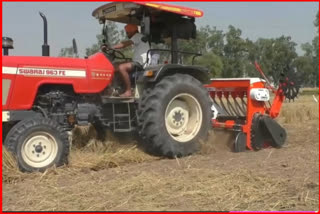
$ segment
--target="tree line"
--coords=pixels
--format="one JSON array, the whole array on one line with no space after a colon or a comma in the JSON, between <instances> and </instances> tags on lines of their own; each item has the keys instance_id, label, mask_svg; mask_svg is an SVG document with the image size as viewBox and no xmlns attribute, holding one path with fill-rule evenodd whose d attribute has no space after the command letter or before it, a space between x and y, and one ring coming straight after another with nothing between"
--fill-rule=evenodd
<instances>
[{"instance_id":1,"label":"tree line","mask_svg":"<svg viewBox=\"0 0 320 214\"><path fill-rule=\"evenodd\" d=\"M194 40L179 40L179 50L189 52L201 53L202 57L196 57L195 64L209 68L213 77L235 77L258 76L253 63L257 61L267 76L275 83L277 83L282 73L286 74L292 72L296 73L304 87L318 87L319 83L319 13L317 12L314 22L317 33L312 42L302 44L303 55L299 56L296 51L297 45L290 36L283 36L276 38L260 38L254 41L247 38L243 38L241 29L235 27L230 25L226 32L211 26L200 27L197 31L197 38ZM108 36L110 45L116 44L120 41L125 39L125 34L123 30L118 30L117 25L113 22L108 22ZM98 42L85 50L87 56L98 52L103 39L101 35L97 35ZM61 49L60 56L72 56L72 47ZM191 64L193 56L187 55L182 58L184 64ZM132 51L128 49L123 52L129 57L132 55ZM159 47L159 45L153 45L152 48ZM167 48L165 44L160 46Z\"/></svg>"}]
</instances>

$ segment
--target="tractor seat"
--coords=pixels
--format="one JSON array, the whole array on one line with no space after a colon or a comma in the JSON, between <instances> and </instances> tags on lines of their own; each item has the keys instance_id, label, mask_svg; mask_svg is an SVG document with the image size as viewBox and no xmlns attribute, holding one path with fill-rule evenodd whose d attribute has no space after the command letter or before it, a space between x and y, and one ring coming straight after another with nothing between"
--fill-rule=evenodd
<instances>
[{"instance_id":1,"label":"tractor seat","mask_svg":"<svg viewBox=\"0 0 320 214\"><path fill-rule=\"evenodd\" d=\"M133 68L133 72L139 72L144 70L143 66L138 62L132 62Z\"/></svg>"},{"instance_id":2,"label":"tractor seat","mask_svg":"<svg viewBox=\"0 0 320 214\"><path fill-rule=\"evenodd\" d=\"M144 69L142 65L138 62L132 62L133 67L132 72L129 72L129 76L130 80L132 83L136 81L135 80L138 75L138 73L144 71Z\"/></svg>"}]
</instances>

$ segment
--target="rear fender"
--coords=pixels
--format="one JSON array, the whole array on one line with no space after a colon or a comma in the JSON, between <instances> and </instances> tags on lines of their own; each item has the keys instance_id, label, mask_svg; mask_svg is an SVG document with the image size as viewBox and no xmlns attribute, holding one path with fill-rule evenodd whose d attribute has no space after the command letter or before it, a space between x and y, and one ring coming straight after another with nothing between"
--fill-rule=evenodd
<instances>
[{"instance_id":1,"label":"rear fender","mask_svg":"<svg viewBox=\"0 0 320 214\"><path fill-rule=\"evenodd\" d=\"M163 77L171 75L178 73L191 75L192 76L196 79L197 79L204 84L208 84L210 80L209 75L209 70L203 67L199 66L189 66L174 64L168 64L166 65L159 66L153 67L148 67L144 70L152 70L153 72L153 76L151 77L145 77L141 75L139 79L139 81L150 82L156 82L160 81Z\"/></svg>"}]
</instances>

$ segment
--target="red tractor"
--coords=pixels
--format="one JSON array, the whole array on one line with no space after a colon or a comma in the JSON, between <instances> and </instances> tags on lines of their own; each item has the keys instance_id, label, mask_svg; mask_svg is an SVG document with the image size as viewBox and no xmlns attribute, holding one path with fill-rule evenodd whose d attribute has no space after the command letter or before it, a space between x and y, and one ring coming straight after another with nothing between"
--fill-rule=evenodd
<instances>
[{"instance_id":1,"label":"red tractor","mask_svg":"<svg viewBox=\"0 0 320 214\"><path fill-rule=\"evenodd\" d=\"M136 67L131 76L132 88L135 96L123 99L115 96L124 90L122 83L115 71L113 63L116 59L126 61L126 57L119 51L111 49L104 49L97 53L84 59L49 57L49 47L46 41L46 31L42 57L3 56L2 65L2 118L4 145L17 157L18 165L22 171L42 171L53 165L60 166L68 162L69 144L67 132L73 129L75 125L86 125L91 124L102 134L107 127L115 132L127 132L138 131L148 151L154 154L171 158L189 155L197 151L199 141L207 137L208 131L211 126L211 100L206 89L203 85L209 82L209 71L204 67L181 65L179 61L178 39L194 39L196 35L195 18L203 16L203 12L195 9L156 3L134 2L118 2L106 4L94 10L93 15L103 26L103 34L107 37L107 28L105 24L107 20L116 22L136 24L141 26L142 39L151 43L160 43L169 38L171 39L171 49L149 50L148 56L157 51L171 53L171 63L162 63L150 64L150 57L144 66ZM13 48L11 38L3 38L4 55L8 54L8 49ZM46 18L42 15L45 25L46 29ZM197 53L183 53L197 55Z\"/></svg>"}]
</instances>

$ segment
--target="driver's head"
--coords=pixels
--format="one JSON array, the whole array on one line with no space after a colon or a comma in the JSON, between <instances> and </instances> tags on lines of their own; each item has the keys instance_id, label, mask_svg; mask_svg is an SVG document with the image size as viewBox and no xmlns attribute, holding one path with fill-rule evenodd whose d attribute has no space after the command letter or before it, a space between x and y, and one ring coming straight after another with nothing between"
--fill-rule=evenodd
<instances>
[{"instance_id":1,"label":"driver's head","mask_svg":"<svg viewBox=\"0 0 320 214\"><path fill-rule=\"evenodd\" d=\"M125 26L125 30L127 35L129 39L137 33L138 33L138 26L134 24L128 24Z\"/></svg>"}]
</instances>

